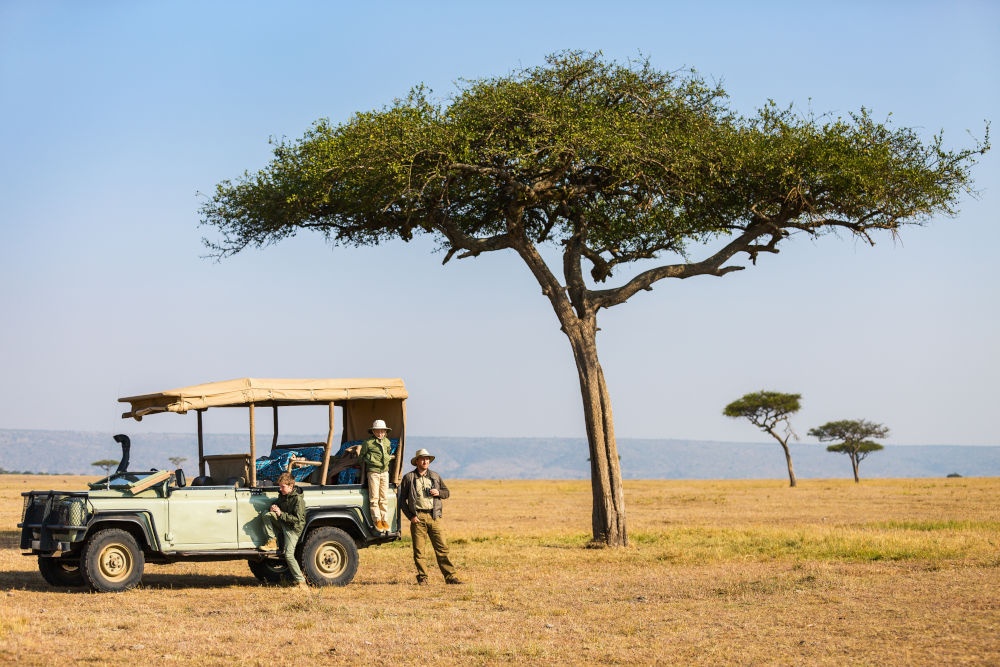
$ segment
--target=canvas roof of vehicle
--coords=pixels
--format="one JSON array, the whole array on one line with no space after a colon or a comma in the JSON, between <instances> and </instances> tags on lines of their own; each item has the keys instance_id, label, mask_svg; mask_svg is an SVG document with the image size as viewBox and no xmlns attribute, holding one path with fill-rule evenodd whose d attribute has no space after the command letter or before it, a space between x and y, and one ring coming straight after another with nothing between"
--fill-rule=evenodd
<instances>
[{"instance_id":1,"label":"canvas roof of vehicle","mask_svg":"<svg viewBox=\"0 0 1000 667\"><path fill-rule=\"evenodd\" d=\"M404 399L408 396L403 380L396 378L280 379L242 378L173 389L155 393L119 398L119 402L131 404L131 409L121 416L140 420L145 415L166 412L184 413L190 410L199 410L211 407L244 407L252 404L260 406L283 405L302 405L359 400L388 399Z\"/></svg>"}]
</instances>

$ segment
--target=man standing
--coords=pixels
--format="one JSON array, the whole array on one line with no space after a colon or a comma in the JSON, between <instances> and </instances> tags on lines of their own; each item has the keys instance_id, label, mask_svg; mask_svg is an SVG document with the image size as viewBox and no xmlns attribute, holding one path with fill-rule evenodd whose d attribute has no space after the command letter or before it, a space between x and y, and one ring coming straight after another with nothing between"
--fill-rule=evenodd
<instances>
[{"instance_id":1,"label":"man standing","mask_svg":"<svg viewBox=\"0 0 1000 667\"><path fill-rule=\"evenodd\" d=\"M369 431L373 437L366 440L361 446L359 457L365 464L371 514L372 520L376 529L381 532L389 531L387 504L389 473L390 462L394 458L391 454L391 444L387 436L391 430L383 420L375 420Z\"/></svg>"},{"instance_id":2,"label":"man standing","mask_svg":"<svg viewBox=\"0 0 1000 667\"><path fill-rule=\"evenodd\" d=\"M419 449L411 460L416 469L404 475L399 488L399 501L402 513L410 520L410 525L414 560L417 571L417 584L426 586L428 573L425 561L428 555L425 543L430 540L439 568L448 584L462 584L461 580L457 577L455 568L448 556L448 548L443 531L442 518L442 500L449 497L449 490L439 475L429 469L429 464L436 458L425 449Z\"/></svg>"}]
</instances>

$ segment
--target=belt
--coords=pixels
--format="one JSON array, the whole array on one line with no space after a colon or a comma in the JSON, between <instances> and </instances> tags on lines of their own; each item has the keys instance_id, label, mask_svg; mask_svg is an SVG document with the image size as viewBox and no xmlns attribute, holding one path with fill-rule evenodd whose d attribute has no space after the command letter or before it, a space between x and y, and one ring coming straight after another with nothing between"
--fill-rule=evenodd
<instances>
[{"instance_id":1,"label":"belt","mask_svg":"<svg viewBox=\"0 0 1000 667\"><path fill-rule=\"evenodd\" d=\"M421 513L433 513L433 510L431 509L417 509L416 512Z\"/></svg>"}]
</instances>

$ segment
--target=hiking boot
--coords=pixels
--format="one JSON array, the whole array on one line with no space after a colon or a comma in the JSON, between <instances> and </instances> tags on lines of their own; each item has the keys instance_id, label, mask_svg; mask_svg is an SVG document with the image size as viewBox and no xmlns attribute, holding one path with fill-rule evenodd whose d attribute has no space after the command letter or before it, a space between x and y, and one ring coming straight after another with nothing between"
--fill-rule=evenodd
<instances>
[{"instance_id":1,"label":"hiking boot","mask_svg":"<svg viewBox=\"0 0 1000 667\"><path fill-rule=\"evenodd\" d=\"M377 520L375 523L375 527L377 531L381 532L385 530L384 526L385 526L384 522L381 520Z\"/></svg>"},{"instance_id":2,"label":"hiking boot","mask_svg":"<svg viewBox=\"0 0 1000 667\"><path fill-rule=\"evenodd\" d=\"M262 551L276 551L278 548L278 544L276 538L271 538L264 544L257 547L257 550Z\"/></svg>"},{"instance_id":3,"label":"hiking boot","mask_svg":"<svg viewBox=\"0 0 1000 667\"><path fill-rule=\"evenodd\" d=\"M417 585L420 586L424 586L428 585L428 581L426 577L422 578L417 578Z\"/></svg>"},{"instance_id":4,"label":"hiking boot","mask_svg":"<svg viewBox=\"0 0 1000 667\"><path fill-rule=\"evenodd\" d=\"M458 578L454 576L452 577L446 578L445 583L448 584L452 584L459 585L465 583Z\"/></svg>"}]
</instances>

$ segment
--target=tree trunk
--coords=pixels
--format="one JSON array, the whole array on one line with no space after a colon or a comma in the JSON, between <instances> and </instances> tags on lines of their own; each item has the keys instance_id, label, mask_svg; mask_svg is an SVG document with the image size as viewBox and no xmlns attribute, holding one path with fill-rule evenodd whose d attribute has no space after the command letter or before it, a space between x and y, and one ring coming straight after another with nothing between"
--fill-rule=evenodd
<instances>
[{"instance_id":1,"label":"tree trunk","mask_svg":"<svg viewBox=\"0 0 1000 667\"><path fill-rule=\"evenodd\" d=\"M593 542L607 546L624 546L628 544L621 472L614 431L612 409L603 371L598 360L596 345L596 319L592 317L586 321L579 320L564 328L570 341L577 367L583 403L590 455L593 503L592 516Z\"/></svg>"},{"instance_id":2,"label":"tree trunk","mask_svg":"<svg viewBox=\"0 0 1000 667\"><path fill-rule=\"evenodd\" d=\"M854 477L854 481L859 484L859 478L858 469L859 463L856 454L851 453L851 459Z\"/></svg>"},{"instance_id":3,"label":"tree trunk","mask_svg":"<svg viewBox=\"0 0 1000 667\"><path fill-rule=\"evenodd\" d=\"M789 448L787 443L779 440L783 448L787 464L788 473L790 481L790 487L796 487L797 484Z\"/></svg>"}]
</instances>

